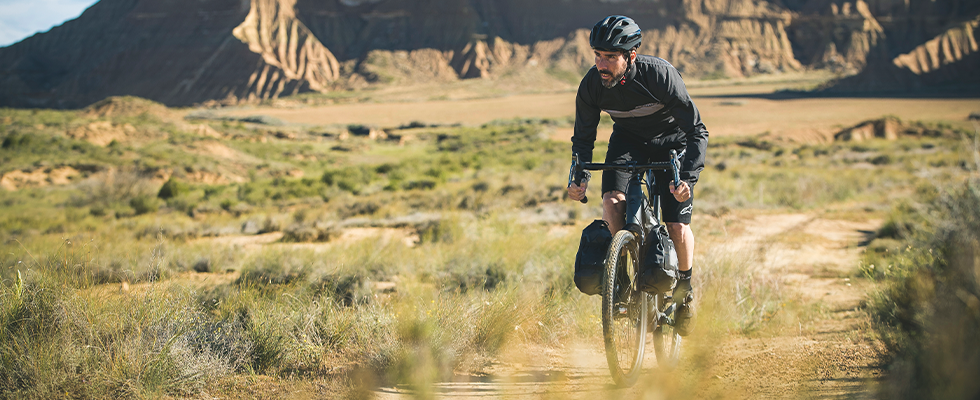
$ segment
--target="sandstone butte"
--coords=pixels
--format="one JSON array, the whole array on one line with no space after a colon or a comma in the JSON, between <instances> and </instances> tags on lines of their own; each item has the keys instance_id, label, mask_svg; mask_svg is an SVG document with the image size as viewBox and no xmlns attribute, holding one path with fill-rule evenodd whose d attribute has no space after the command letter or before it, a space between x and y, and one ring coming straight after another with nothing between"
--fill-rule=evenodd
<instances>
[{"instance_id":1,"label":"sandstone butte","mask_svg":"<svg viewBox=\"0 0 980 400\"><path fill-rule=\"evenodd\" d=\"M379 84L485 79L529 73L572 80L591 66L592 56L587 39L590 26L604 15L615 14L631 15L645 30L643 53L664 57L690 78L738 77L824 67L851 76L830 90L892 90L980 82L977 36L980 2L952 0L658 0L468 0L432 0L423 2L403 0L100 0L78 18L0 50L0 107L80 108L114 95L131 95L151 99L172 107L206 103L241 104L308 91L326 92Z\"/></svg>"}]
</instances>

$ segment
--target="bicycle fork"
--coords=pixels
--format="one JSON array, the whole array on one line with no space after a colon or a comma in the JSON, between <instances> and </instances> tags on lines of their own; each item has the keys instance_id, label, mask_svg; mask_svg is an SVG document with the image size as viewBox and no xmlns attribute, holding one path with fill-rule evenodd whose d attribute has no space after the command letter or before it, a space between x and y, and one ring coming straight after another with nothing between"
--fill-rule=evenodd
<instances>
[{"instance_id":1,"label":"bicycle fork","mask_svg":"<svg viewBox=\"0 0 980 400\"><path fill-rule=\"evenodd\" d=\"M629 313L634 307L629 306L636 300L631 296L626 293L631 293L635 294L640 292L633 290L626 290L626 287L634 287L635 283L619 269L617 273L621 274L616 280L617 282L615 288L617 294L614 309L614 314L616 318L621 318L629 316Z\"/></svg>"}]
</instances>

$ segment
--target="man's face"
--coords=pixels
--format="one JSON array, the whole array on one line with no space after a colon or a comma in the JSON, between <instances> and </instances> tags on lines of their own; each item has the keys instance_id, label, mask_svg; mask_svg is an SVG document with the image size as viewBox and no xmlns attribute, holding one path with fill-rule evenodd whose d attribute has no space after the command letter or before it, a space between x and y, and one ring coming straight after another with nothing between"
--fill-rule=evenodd
<instances>
[{"instance_id":1,"label":"man's face","mask_svg":"<svg viewBox=\"0 0 980 400\"><path fill-rule=\"evenodd\" d=\"M625 74L627 65L627 58L632 56L631 52L626 54L616 51L606 51L594 49L595 59L595 64L600 75L603 86L610 88L614 87L622 78Z\"/></svg>"}]
</instances>

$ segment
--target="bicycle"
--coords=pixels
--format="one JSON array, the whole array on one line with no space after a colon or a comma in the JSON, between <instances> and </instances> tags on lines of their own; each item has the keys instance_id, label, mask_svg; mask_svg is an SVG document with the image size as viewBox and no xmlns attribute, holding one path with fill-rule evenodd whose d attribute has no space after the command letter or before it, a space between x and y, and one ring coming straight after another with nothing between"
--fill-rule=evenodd
<instances>
[{"instance_id":1,"label":"bicycle","mask_svg":"<svg viewBox=\"0 0 980 400\"><path fill-rule=\"evenodd\" d=\"M651 295L638 289L639 266L643 266L643 249L647 248L647 240L652 238L652 229L661 230L663 225L659 217L660 203L654 171L672 171L675 185L679 182L679 155L671 149L669 162L612 164L579 162L578 154L574 154L569 176L569 185L574 181L578 186L591 175L586 171L604 170L619 170L628 172L631 176L626 193L627 203L626 226L614 235L606 256L602 284L602 325L607 360L613 379L617 385L628 387L636 383L640 373L645 349L645 338L648 328L652 331L654 348L658 362L662 367L673 368L678 364L682 337L673 330L675 306L671 290ZM671 243L666 249L666 256L676 260L676 254ZM581 202L589 202L586 196Z\"/></svg>"}]
</instances>

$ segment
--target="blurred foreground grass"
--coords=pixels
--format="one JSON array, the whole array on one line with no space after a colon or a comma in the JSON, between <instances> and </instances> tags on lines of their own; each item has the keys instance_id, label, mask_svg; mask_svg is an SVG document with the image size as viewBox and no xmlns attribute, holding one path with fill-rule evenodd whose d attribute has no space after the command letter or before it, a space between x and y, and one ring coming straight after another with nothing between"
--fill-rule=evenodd
<instances>
[{"instance_id":1,"label":"blurred foreground grass","mask_svg":"<svg viewBox=\"0 0 980 400\"><path fill-rule=\"evenodd\" d=\"M974 344L980 339L980 218L980 175L974 173L968 181L952 185L922 188L917 195L897 204L865 255L862 270L876 284L868 297L868 310L878 335L893 357L890 376L882 386L882 397L901 399L968 399L980 396L980 384L975 380L980 373L980 352Z\"/></svg>"},{"instance_id":2,"label":"blurred foreground grass","mask_svg":"<svg viewBox=\"0 0 980 400\"><path fill-rule=\"evenodd\" d=\"M293 382L313 382L332 395L358 397L365 386L407 384L420 397L432 397L433 384L459 373L482 371L508 345L560 346L576 341L602 346L596 299L580 295L572 284L572 264L580 230L599 213L598 207L563 201L569 145L548 140L549 132L569 121L535 120L501 121L478 127L431 126L421 123L381 130L377 127L284 127L241 121L182 121L150 108L135 107L135 112L104 116L87 112L0 110L0 174L36 174L37 180L22 178L15 190L0 190L0 396L14 398L197 397L207 393L247 393L234 383L240 377L268 376ZM693 226L705 239L696 259L704 338L748 337L795 328L815 312L785 293L779 280L746 274L755 256L729 253L710 247L725 228L724 216L734 212L833 209L884 216L897 199L937 194L936 186L963 186L977 167L960 131L940 135L854 143L798 144L761 136L712 139L707 168L697 189L699 213ZM125 129L103 147L71 136L74 129L96 123ZM69 167L76 172L58 185L53 172ZM882 310L889 297L872 297L872 310ZM691 374L708 368L691 357ZM897 352L909 348L908 339L895 339ZM598 143L596 159L601 159L605 144Z\"/></svg>"}]
</instances>

